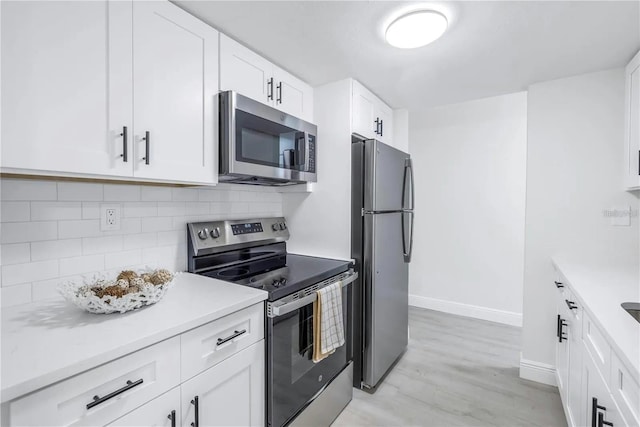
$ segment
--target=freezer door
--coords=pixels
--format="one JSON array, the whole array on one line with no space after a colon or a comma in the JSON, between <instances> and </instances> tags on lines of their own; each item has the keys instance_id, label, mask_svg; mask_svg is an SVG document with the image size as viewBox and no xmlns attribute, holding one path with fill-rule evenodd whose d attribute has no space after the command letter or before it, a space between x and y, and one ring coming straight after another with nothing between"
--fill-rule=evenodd
<instances>
[{"instance_id":1,"label":"freezer door","mask_svg":"<svg viewBox=\"0 0 640 427\"><path fill-rule=\"evenodd\" d=\"M408 265L405 261L404 256L402 225L403 213L387 213L385 214L365 214L364 235L364 266L363 264L365 303L365 333L363 370L364 374L363 382L370 387L374 387L406 348L408 341Z\"/></svg>"},{"instance_id":2,"label":"freezer door","mask_svg":"<svg viewBox=\"0 0 640 427\"><path fill-rule=\"evenodd\" d=\"M364 210L369 211L396 211L406 208L405 191L408 178L407 171L407 159L411 159L408 154L375 140L368 140L364 142L365 151L364 172L365 176L364 183Z\"/></svg>"}]
</instances>

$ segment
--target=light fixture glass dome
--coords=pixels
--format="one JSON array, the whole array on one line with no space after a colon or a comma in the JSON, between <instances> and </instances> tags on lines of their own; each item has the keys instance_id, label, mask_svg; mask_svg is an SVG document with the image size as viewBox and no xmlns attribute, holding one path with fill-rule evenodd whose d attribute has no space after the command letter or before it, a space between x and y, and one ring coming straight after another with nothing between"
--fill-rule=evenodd
<instances>
[{"instance_id":1,"label":"light fixture glass dome","mask_svg":"<svg viewBox=\"0 0 640 427\"><path fill-rule=\"evenodd\" d=\"M420 10L403 15L392 22L386 29L385 36L386 42L395 47L407 49L420 47L428 44L436 40L446 31L448 24L447 18L441 13L431 10Z\"/></svg>"}]
</instances>

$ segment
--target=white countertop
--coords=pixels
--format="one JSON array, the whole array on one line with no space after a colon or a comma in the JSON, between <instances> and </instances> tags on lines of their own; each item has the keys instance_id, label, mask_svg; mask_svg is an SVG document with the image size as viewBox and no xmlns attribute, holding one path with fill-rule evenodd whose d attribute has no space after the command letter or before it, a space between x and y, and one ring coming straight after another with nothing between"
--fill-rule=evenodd
<instances>
[{"instance_id":1,"label":"white countertop","mask_svg":"<svg viewBox=\"0 0 640 427\"><path fill-rule=\"evenodd\" d=\"M599 325L603 331L609 338L609 342L622 361L635 377L636 381L640 381L640 324L620 306L622 302L640 302L640 272L637 264L631 263L594 262L580 261L561 256L557 256L552 259L554 264L567 280L585 309L589 312L595 323Z\"/></svg>"},{"instance_id":2,"label":"white countertop","mask_svg":"<svg viewBox=\"0 0 640 427\"><path fill-rule=\"evenodd\" d=\"M267 299L267 292L188 273L180 273L176 277L173 285L162 300L154 305L123 314L94 314L88 313L61 299L25 305L2 310L1 402L5 402L143 348Z\"/></svg>"}]
</instances>

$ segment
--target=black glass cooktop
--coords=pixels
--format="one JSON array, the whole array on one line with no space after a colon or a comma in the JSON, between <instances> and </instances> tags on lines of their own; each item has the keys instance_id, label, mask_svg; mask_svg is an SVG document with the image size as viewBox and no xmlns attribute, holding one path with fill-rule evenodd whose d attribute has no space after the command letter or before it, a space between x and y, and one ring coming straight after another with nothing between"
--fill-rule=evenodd
<instances>
[{"instance_id":1,"label":"black glass cooktop","mask_svg":"<svg viewBox=\"0 0 640 427\"><path fill-rule=\"evenodd\" d=\"M284 254L277 256L245 263L202 273L207 276L221 280L265 290L269 293L268 301L273 301L317 283L348 270L351 262L347 261L292 254Z\"/></svg>"}]
</instances>

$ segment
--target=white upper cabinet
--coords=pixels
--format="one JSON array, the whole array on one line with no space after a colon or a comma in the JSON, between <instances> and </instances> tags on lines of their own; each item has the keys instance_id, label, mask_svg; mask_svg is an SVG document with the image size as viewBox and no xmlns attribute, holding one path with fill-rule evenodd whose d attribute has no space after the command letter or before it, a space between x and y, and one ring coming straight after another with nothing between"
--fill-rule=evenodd
<instances>
[{"instance_id":1,"label":"white upper cabinet","mask_svg":"<svg viewBox=\"0 0 640 427\"><path fill-rule=\"evenodd\" d=\"M309 122L313 122L313 88L299 79L237 42L221 33L220 38L220 91L233 90L241 94Z\"/></svg>"},{"instance_id":2,"label":"white upper cabinet","mask_svg":"<svg viewBox=\"0 0 640 427\"><path fill-rule=\"evenodd\" d=\"M217 109L214 104L218 79L218 32L167 1L136 1L133 5L133 40L134 120L133 139L135 146L135 176L146 178L204 182L213 182L217 174L214 150L217 131Z\"/></svg>"},{"instance_id":3,"label":"white upper cabinet","mask_svg":"<svg viewBox=\"0 0 640 427\"><path fill-rule=\"evenodd\" d=\"M279 67L274 66L273 71L273 76L275 84L274 97L275 107L287 113L312 122L313 114L313 89L308 85L302 81Z\"/></svg>"},{"instance_id":4,"label":"white upper cabinet","mask_svg":"<svg viewBox=\"0 0 640 427\"><path fill-rule=\"evenodd\" d=\"M1 2L2 12L2 168L8 168L123 176L130 176L132 172L132 143L124 141L123 128L127 128L127 138L131 138L132 118L132 86L131 3L99 1L81 2Z\"/></svg>"},{"instance_id":5,"label":"white upper cabinet","mask_svg":"<svg viewBox=\"0 0 640 427\"><path fill-rule=\"evenodd\" d=\"M376 139L393 146L393 110L360 83L354 80L352 90L352 132L368 139Z\"/></svg>"},{"instance_id":6,"label":"white upper cabinet","mask_svg":"<svg viewBox=\"0 0 640 427\"><path fill-rule=\"evenodd\" d=\"M273 84L272 77L273 65L268 61L249 49L223 34L220 34L220 90L224 91L231 90L238 92L245 96L269 105L273 105Z\"/></svg>"},{"instance_id":7,"label":"white upper cabinet","mask_svg":"<svg viewBox=\"0 0 640 427\"><path fill-rule=\"evenodd\" d=\"M377 128L377 124L374 118L374 108L375 96L359 83L353 80L352 105L352 132L368 139L373 139L377 136L376 132Z\"/></svg>"},{"instance_id":8,"label":"white upper cabinet","mask_svg":"<svg viewBox=\"0 0 640 427\"><path fill-rule=\"evenodd\" d=\"M627 66L625 71L626 77L625 118L625 186L629 189L640 189L640 53L639 51Z\"/></svg>"},{"instance_id":9,"label":"white upper cabinet","mask_svg":"<svg viewBox=\"0 0 640 427\"><path fill-rule=\"evenodd\" d=\"M211 184L217 180L217 111L214 98L218 90L218 32L167 1L138 2L113 1L41 2L2 2L2 171L40 174L137 178L148 180L187 182Z\"/></svg>"}]
</instances>

